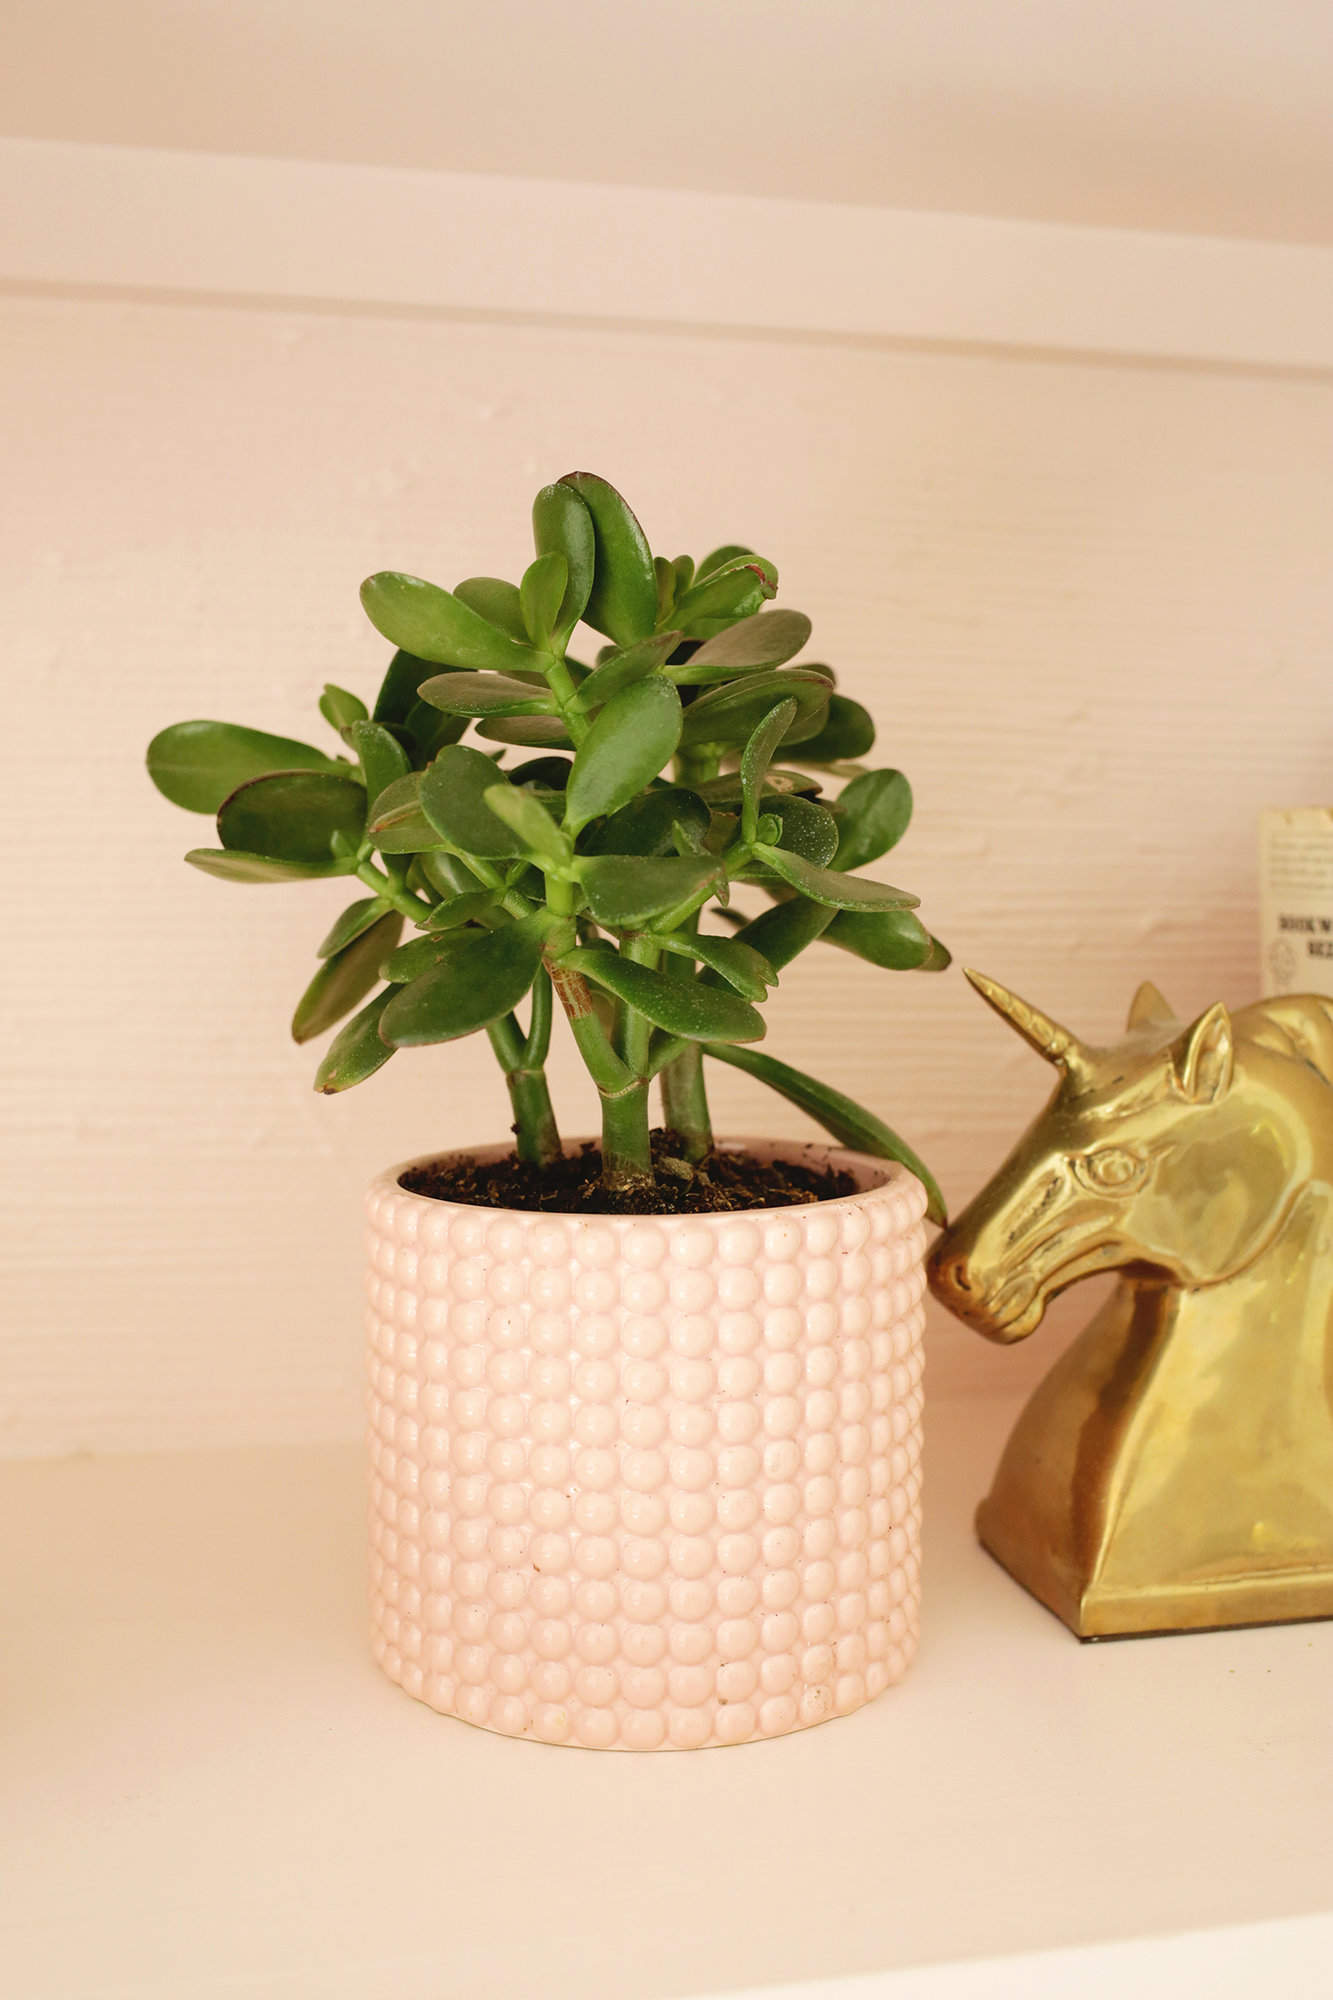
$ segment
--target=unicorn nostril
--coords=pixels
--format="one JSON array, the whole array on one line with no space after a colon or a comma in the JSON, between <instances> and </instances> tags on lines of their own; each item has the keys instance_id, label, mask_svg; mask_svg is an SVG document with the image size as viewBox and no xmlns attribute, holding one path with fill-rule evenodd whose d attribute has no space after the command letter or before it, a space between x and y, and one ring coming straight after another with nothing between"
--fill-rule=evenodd
<instances>
[{"instance_id":1,"label":"unicorn nostril","mask_svg":"<svg viewBox=\"0 0 1333 2000\"><path fill-rule=\"evenodd\" d=\"M936 1281L951 1291L970 1295L973 1289L967 1274L966 1261L961 1257L936 1258L934 1265Z\"/></svg>"}]
</instances>

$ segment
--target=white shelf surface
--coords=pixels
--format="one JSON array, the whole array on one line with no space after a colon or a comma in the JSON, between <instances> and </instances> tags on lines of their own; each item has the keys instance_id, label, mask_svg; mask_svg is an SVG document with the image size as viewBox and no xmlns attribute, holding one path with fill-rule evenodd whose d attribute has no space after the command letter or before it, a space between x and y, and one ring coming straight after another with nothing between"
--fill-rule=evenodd
<instances>
[{"instance_id":1,"label":"white shelf surface","mask_svg":"<svg viewBox=\"0 0 1333 2000\"><path fill-rule=\"evenodd\" d=\"M636 1758L511 1742L438 1717L389 1686L369 1661L365 1637L361 1453L350 1445L19 1463L0 1467L0 1562L6 1631L0 1739L0 1964L14 2000L604 2000L670 2000L764 1991L856 1996L1203 1990L1192 1969L1213 1992L1333 1992L1333 1623L1082 1646L975 1548L969 1522L1013 1410L978 1400L928 1411L926 1594L922 1653L908 1680L856 1715L774 1743Z\"/></svg>"}]
</instances>

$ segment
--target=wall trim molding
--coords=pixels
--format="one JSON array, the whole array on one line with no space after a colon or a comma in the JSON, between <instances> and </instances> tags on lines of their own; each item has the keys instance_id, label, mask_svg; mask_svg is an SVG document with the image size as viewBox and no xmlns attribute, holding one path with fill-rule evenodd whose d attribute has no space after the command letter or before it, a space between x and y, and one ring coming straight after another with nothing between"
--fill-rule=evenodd
<instances>
[{"instance_id":1,"label":"wall trim molding","mask_svg":"<svg viewBox=\"0 0 1333 2000\"><path fill-rule=\"evenodd\" d=\"M0 138L0 280L8 284L373 308L404 308L801 336L838 336L1305 371L1333 369L1333 248L1196 237L789 200Z\"/></svg>"}]
</instances>

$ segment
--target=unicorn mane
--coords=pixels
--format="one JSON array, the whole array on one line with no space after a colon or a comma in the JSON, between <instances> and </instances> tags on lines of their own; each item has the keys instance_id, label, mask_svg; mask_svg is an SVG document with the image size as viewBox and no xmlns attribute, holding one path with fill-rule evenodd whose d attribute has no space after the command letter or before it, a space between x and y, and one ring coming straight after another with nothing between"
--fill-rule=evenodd
<instances>
[{"instance_id":1,"label":"unicorn mane","mask_svg":"<svg viewBox=\"0 0 1333 2000\"><path fill-rule=\"evenodd\" d=\"M1309 1065L1325 1083L1333 1087L1333 1000L1311 995L1295 995L1264 1000L1236 1012L1234 1022L1244 1039L1273 1053Z\"/></svg>"}]
</instances>

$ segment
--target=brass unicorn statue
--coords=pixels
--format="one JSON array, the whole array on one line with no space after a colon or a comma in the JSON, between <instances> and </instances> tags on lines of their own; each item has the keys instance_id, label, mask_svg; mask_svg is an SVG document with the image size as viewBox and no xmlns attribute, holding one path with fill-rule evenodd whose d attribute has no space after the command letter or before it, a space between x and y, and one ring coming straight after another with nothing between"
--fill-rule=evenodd
<instances>
[{"instance_id":1,"label":"brass unicorn statue","mask_svg":"<svg viewBox=\"0 0 1333 2000\"><path fill-rule=\"evenodd\" d=\"M1287 995L1230 1013L1219 1003L1186 1024L1150 983L1139 987L1122 1041L1092 1048L990 979L967 973L980 995L1060 1074L1054 1095L995 1174L936 1244L929 1264L932 1289L956 1314L994 1341L1013 1342L1034 1332L1050 1298L1081 1278L1113 1269L1121 1274L1110 1298L1034 1391L1013 1432L976 1522L981 1542L1028 1589L1084 1638L1333 1616L1333 1000Z\"/></svg>"}]
</instances>

